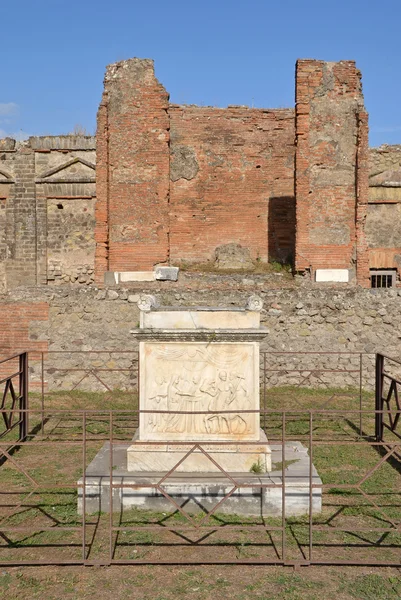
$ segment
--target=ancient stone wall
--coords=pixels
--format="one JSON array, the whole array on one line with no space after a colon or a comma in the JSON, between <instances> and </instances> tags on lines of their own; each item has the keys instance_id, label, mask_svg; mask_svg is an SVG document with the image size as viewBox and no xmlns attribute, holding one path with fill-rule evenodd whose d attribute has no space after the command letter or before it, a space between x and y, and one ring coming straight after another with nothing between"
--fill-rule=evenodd
<instances>
[{"instance_id":1,"label":"ancient stone wall","mask_svg":"<svg viewBox=\"0 0 401 600\"><path fill-rule=\"evenodd\" d=\"M237 106L225 108L169 105L167 92L155 77L153 60L132 59L108 66L103 97L99 110L97 136L56 136L34 137L18 143L8 138L0 140L0 289L47 284L103 284L105 271L151 270L157 264L211 263L216 257L219 268L234 266L252 270L256 261L294 262L296 270L314 272L318 269L344 269L351 282L370 287L370 269L392 269L401 275L401 146L368 149L368 116L364 108L359 73L352 61L333 63L311 60L298 60L296 75L296 109L259 109Z\"/></svg>"},{"instance_id":2,"label":"ancient stone wall","mask_svg":"<svg viewBox=\"0 0 401 600\"><path fill-rule=\"evenodd\" d=\"M397 269L399 274L401 267L401 146L385 146L370 149L369 158L369 190L367 214L365 228L366 235L369 248L369 265L371 269Z\"/></svg>"},{"instance_id":3,"label":"ancient stone wall","mask_svg":"<svg viewBox=\"0 0 401 600\"><path fill-rule=\"evenodd\" d=\"M139 316L137 301L142 292L154 293L163 305L186 306L193 305L244 306L248 297L255 292L263 297L262 324L269 330L261 350L272 353L266 356L270 384L300 384L305 378L305 385L359 386L359 368L362 363L364 385L371 386L374 380L373 353L380 352L399 357L400 341L397 332L401 326L401 314L400 293L395 290L366 290L359 288L306 288L302 286L272 290L264 276L238 277L217 286L213 277L205 275L179 283L161 285L156 283L141 287L100 289L67 287L20 289L1 297L0 309L3 320L1 347L6 349L6 353L25 349L45 351L46 385L52 388L70 388L90 369L111 369L111 372L100 371L96 374L112 387L129 387L136 382L135 352L138 346L129 330L138 326ZM40 356L32 354L31 379L36 386L40 380ZM78 389L104 389L94 375L90 374ZM332 369L342 369L341 373L330 373ZM112 370L120 368L126 369L125 373ZM69 373L62 369L72 369Z\"/></svg>"},{"instance_id":4,"label":"ancient stone wall","mask_svg":"<svg viewBox=\"0 0 401 600\"><path fill-rule=\"evenodd\" d=\"M94 253L95 249L94 228L95 224L94 211L96 198L95 185L95 172L96 154L94 138L79 136L32 137L26 142L17 143L9 138L0 141L0 287L9 288L25 285L74 282L91 283L94 279Z\"/></svg>"},{"instance_id":5,"label":"ancient stone wall","mask_svg":"<svg viewBox=\"0 0 401 600\"><path fill-rule=\"evenodd\" d=\"M243 246L254 260L290 260L296 244L296 270L343 269L362 285L369 285L368 250L364 229L367 216L368 166L367 114L364 108L359 72L352 61L333 63L304 59L297 62L295 126L293 110L250 109L245 107L218 108L168 105L166 92L155 78L152 61L132 59L108 67L98 123L98 145L102 150L98 157L97 282L102 281L105 270L120 271L148 269L159 263L212 261L217 247L235 243ZM294 179L296 200L296 232L294 216ZM294 178L294 151L297 155ZM356 269L357 257L361 265Z\"/></svg>"}]
</instances>

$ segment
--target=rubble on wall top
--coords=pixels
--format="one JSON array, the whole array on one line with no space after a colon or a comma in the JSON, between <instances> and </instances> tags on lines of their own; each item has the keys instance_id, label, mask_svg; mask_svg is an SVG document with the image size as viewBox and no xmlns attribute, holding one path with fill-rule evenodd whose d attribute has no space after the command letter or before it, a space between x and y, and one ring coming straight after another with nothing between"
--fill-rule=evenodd
<instances>
[{"instance_id":1,"label":"rubble on wall top","mask_svg":"<svg viewBox=\"0 0 401 600\"><path fill-rule=\"evenodd\" d=\"M154 73L154 63L153 59L149 59L147 58L143 59L134 57L135 58L131 58L107 65L106 70L104 81L106 83L115 79L119 77L123 72L125 70L132 68L140 72L144 70L150 69Z\"/></svg>"},{"instance_id":2,"label":"rubble on wall top","mask_svg":"<svg viewBox=\"0 0 401 600\"><path fill-rule=\"evenodd\" d=\"M20 141L16 141L15 139L8 137L0 139L0 151L14 151L23 146L32 148L34 150L96 150L96 136L72 135L44 136L31 136L28 140Z\"/></svg>"},{"instance_id":3,"label":"rubble on wall top","mask_svg":"<svg viewBox=\"0 0 401 600\"><path fill-rule=\"evenodd\" d=\"M56 150L60 149L65 150L89 150L96 149L96 136L72 135L60 135L58 136L34 136L29 138L29 142L32 149L39 150L48 150L52 149Z\"/></svg>"},{"instance_id":4,"label":"rubble on wall top","mask_svg":"<svg viewBox=\"0 0 401 600\"><path fill-rule=\"evenodd\" d=\"M375 147L371 147L371 150L383 152L397 151L401 151L401 144L382 144L382 145Z\"/></svg>"},{"instance_id":5,"label":"rubble on wall top","mask_svg":"<svg viewBox=\"0 0 401 600\"><path fill-rule=\"evenodd\" d=\"M13 139L9 137L5 137L7 138L0 139L0 150L3 151L11 151L15 149L16 144L16 140Z\"/></svg>"}]
</instances>

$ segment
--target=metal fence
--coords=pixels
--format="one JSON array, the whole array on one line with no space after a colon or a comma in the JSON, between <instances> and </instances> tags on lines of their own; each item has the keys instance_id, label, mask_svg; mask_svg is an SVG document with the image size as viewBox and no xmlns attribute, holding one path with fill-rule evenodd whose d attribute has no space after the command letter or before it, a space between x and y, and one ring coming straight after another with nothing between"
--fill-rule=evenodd
<instances>
[{"instance_id":1,"label":"metal fence","mask_svg":"<svg viewBox=\"0 0 401 600\"><path fill-rule=\"evenodd\" d=\"M26 410L28 407L28 383L29 379L28 366L28 353L17 354L6 359L0 360L0 373L3 371L4 375L0 380L0 392L2 395L2 400L0 408L4 428L0 430L0 440L15 429L18 428L18 439L24 441L28 432L29 422L29 415Z\"/></svg>"},{"instance_id":2,"label":"metal fence","mask_svg":"<svg viewBox=\"0 0 401 600\"><path fill-rule=\"evenodd\" d=\"M385 430L389 431L401 440L398 426L400 417L401 405L399 390L401 375L401 361L381 354L376 354L376 378L375 397L376 419L376 438L378 442L383 440Z\"/></svg>"},{"instance_id":3,"label":"metal fence","mask_svg":"<svg viewBox=\"0 0 401 600\"><path fill-rule=\"evenodd\" d=\"M235 474L220 464L213 451L224 443L169 442L171 452L177 452L177 462L167 471L134 481L121 466L137 425L140 412L135 394L138 378L127 392L128 407L112 408L111 403L125 392L115 391L106 377L104 394L78 397L79 402L105 400L101 408L76 407L68 404L77 400L63 390L55 394L42 379L42 387L30 396L32 407L28 407L28 359L26 353L1 362L3 398L1 410L4 423L0 443L0 565L49 564L218 564L223 563L300 565L323 564L400 566L401 541L400 502L401 482L401 444L397 429L400 412L398 400L397 360L376 357L376 397L364 393L362 368L359 372L361 385L352 391L331 390L318 396L312 389L304 390L307 358L303 357L299 370L301 396L296 394L296 383L284 390L270 386L270 376L263 369L260 418L272 448L273 466L268 473ZM204 457L215 471L215 492L207 497L198 490L205 485L204 474L198 473L193 489L183 494L181 466L194 452ZM238 516L233 508L241 497L260 505L260 509L247 516ZM282 374L283 364L274 365L263 355L262 364ZM151 511L140 503L145 496L155 499ZM325 354L319 371L314 363L310 378L324 372ZM242 449L259 443L237 442ZM263 509L268 505L276 506L276 514ZM298 502L303 514L296 514L294 507ZM99 456L103 457L100 471L96 466ZM42 357L45 373L47 356ZM178 483L180 494L173 493ZM130 364L122 368L134 371Z\"/></svg>"}]
</instances>

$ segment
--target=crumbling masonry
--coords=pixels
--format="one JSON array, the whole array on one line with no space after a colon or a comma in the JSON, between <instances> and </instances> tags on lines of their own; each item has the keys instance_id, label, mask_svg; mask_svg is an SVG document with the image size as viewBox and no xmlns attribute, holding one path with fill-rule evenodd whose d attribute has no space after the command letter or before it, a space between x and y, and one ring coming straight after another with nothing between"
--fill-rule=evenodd
<instances>
[{"instance_id":1,"label":"crumbling masonry","mask_svg":"<svg viewBox=\"0 0 401 600\"><path fill-rule=\"evenodd\" d=\"M150 271L156 265L214 262L216 249L229 244L239 244L253 261L292 262L296 271L310 273L312 281L321 273L342 281L369 287L372 268L399 271L401 264L401 146L368 149L368 116L364 106L359 72L352 60L335 63L299 59L296 68L296 109L260 109L237 106L223 108L171 105L166 91L155 77L152 60L131 59L107 67L103 97L98 113L97 138L78 136L34 137L20 144L8 138L0 140L0 284L4 290L23 285L103 283L106 272Z\"/></svg>"}]
</instances>

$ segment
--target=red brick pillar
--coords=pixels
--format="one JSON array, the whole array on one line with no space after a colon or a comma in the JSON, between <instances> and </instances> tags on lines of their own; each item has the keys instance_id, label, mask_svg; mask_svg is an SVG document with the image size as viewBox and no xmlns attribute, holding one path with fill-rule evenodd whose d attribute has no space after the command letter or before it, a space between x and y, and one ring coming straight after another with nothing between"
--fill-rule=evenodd
<instances>
[{"instance_id":1,"label":"red brick pillar","mask_svg":"<svg viewBox=\"0 0 401 600\"><path fill-rule=\"evenodd\" d=\"M360 114L363 110L363 100L359 73L353 61L334 63L310 60L299 60L296 67L296 254L295 266L298 271L311 270L313 276L315 269L349 269L351 277L355 275L356 243L357 159Z\"/></svg>"},{"instance_id":2,"label":"red brick pillar","mask_svg":"<svg viewBox=\"0 0 401 600\"><path fill-rule=\"evenodd\" d=\"M109 66L106 71L104 96L98 114L97 145L96 280L102 282L104 271L131 271L151 269L155 264L168 261L169 142L168 94L155 77L152 60L130 59Z\"/></svg>"}]
</instances>

